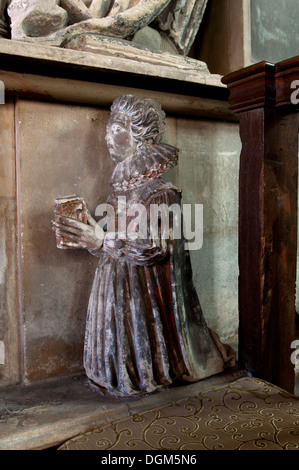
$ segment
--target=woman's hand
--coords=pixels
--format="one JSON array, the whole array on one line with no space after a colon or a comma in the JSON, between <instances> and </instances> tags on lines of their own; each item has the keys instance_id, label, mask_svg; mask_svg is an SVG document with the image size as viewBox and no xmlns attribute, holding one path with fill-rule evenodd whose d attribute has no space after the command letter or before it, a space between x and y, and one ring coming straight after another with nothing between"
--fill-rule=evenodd
<instances>
[{"instance_id":1,"label":"woman's hand","mask_svg":"<svg viewBox=\"0 0 299 470\"><path fill-rule=\"evenodd\" d=\"M101 248L103 243L103 239L98 237L98 233L99 233L96 229L96 222L91 216L88 211L87 216L88 224L79 221L71 218L61 216L57 221L53 221L53 229L58 237L62 237L66 240L61 241L62 246L73 248L77 248L91 250L96 250Z\"/></svg>"}]
</instances>

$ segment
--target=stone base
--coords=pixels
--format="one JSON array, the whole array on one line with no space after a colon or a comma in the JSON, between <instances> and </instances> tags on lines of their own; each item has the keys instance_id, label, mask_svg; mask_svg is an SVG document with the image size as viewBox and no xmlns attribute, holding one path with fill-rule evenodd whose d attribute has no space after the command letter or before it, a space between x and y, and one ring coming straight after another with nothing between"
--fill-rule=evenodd
<instances>
[{"instance_id":1,"label":"stone base","mask_svg":"<svg viewBox=\"0 0 299 470\"><path fill-rule=\"evenodd\" d=\"M227 384L247 375L242 371L236 368L226 372L194 384L164 390L154 394L123 399L115 398L105 395L91 387L85 375L78 375L41 381L29 386L17 386L0 389L0 400L1 404L0 413L0 450L33 450L44 449L60 445L70 438L91 430L117 419L164 405L170 402L190 397L197 393L209 390L214 387Z\"/></svg>"},{"instance_id":2,"label":"stone base","mask_svg":"<svg viewBox=\"0 0 299 470\"><path fill-rule=\"evenodd\" d=\"M190 83L207 85L222 88L226 88L221 82L221 76L210 73L206 64L198 60L167 52L154 52L124 40L115 38L86 34L81 34L71 39L61 47L56 46L40 38L30 38L20 41L0 39L0 54L11 54L26 57L27 60L50 60L60 64L71 64L81 69L85 67L96 67L97 69L129 73L151 77L155 77L182 81ZM134 82L129 85L134 87Z\"/></svg>"},{"instance_id":3,"label":"stone base","mask_svg":"<svg viewBox=\"0 0 299 470\"><path fill-rule=\"evenodd\" d=\"M93 53L98 54L104 57L111 57L119 59L125 59L133 65L138 64L144 64L144 66L167 67L177 71L178 74L182 72L188 73L190 79L192 75L194 80L199 80L199 77L203 78L211 75L206 64L203 62L176 54L161 51L155 52L149 49L140 47L137 45L122 39L89 34L80 34L63 44L63 48ZM220 80L220 75L216 78Z\"/></svg>"},{"instance_id":4,"label":"stone base","mask_svg":"<svg viewBox=\"0 0 299 470\"><path fill-rule=\"evenodd\" d=\"M33 98L37 97L62 101L81 102L88 104L109 106L116 97L129 92L154 99L160 103L167 114L172 113L221 118L226 120L237 121L239 117L229 109L227 98L227 89L221 82L221 76L210 73L205 63L178 55L165 52L157 53L145 50L125 41L120 40L110 41L106 38L101 38L102 50L98 48L99 42L95 45L94 39L82 35L66 44L66 48L54 47L39 41L33 42L16 41L0 38L0 48L1 66L0 79L5 86L6 92Z\"/></svg>"}]
</instances>

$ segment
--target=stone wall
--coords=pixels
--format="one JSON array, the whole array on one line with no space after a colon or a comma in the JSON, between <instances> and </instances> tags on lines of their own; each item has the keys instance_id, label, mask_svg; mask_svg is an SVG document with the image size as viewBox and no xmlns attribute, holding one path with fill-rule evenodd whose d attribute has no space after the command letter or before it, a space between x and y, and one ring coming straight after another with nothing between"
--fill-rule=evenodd
<instances>
[{"instance_id":1,"label":"stone wall","mask_svg":"<svg viewBox=\"0 0 299 470\"><path fill-rule=\"evenodd\" d=\"M271 0L271 3L267 0L255 0L251 2L251 48L252 60L255 62L266 60L275 63L285 60L298 55L299 41L299 26L298 21L299 5L297 0Z\"/></svg>"},{"instance_id":2,"label":"stone wall","mask_svg":"<svg viewBox=\"0 0 299 470\"><path fill-rule=\"evenodd\" d=\"M192 204L203 204L203 224L204 228L203 245L199 251L190 251L193 267L193 275L198 294L209 326L217 331L221 336L225 340L235 335L238 327L238 183L239 158L241 146L237 124L233 123L180 118L172 120L166 138L181 149L178 168L169 176L182 190L182 202Z\"/></svg>"},{"instance_id":3,"label":"stone wall","mask_svg":"<svg viewBox=\"0 0 299 470\"><path fill-rule=\"evenodd\" d=\"M76 193L84 197L92 211L100 200L106 199L109 189L107 184L112 168L105 145L104 134L108 112L83 106L57 104L23 100L19 100L17 106L17 127L18 154L20 165L18 177L21 191L20 198L22 273L22 285L21 289L24 343L25 377L30 381L46 376L51 376L74 371L82 366L82 344L84 333L84 325L89 292L97 260L87 253L77 250L73 252L56 249L54 233L51 228L54 198Z\"/></svg>"},{"instance_id":4,"label":"stone wall","mask_svg":"<svg viewBox=\"0 0 299 470\"><path fill-rule=\"evenodd\" d=\"M13 99L8 99L5 105L0 105L0 119L1 123L0 130L0 215L1 219L0 232L0 328L1 334L0 379L0 383L5 385L18 382L20 378L20 350L19 309L17 291L17 279L18 275L17 266L17 255L16 232L17 221L15 167L16 163L15 158L14 105Z\"/></svg>"},{"instance_id":5,"label":"stone wall","mask_svg":"<svg viewBox=\"0 0 299 470\"><path fill-rule=\"evenodd\" d=\"M0 281L4 293L0 318L2 335L0 339L4 343L6 355L5 365L0 365L0 384L13 383L21 379L28 383L39 379L76 372L82 370L82 357L86 312L90 287L98 260L86 252L57 250L51 224L54 198L70 194L77 194L84 197L92 213L100 202L105 201L109 191L109 179L113 168L105 143L105 129L109 114L108 108L21 99L17 99L15 108L13 102L0 108L1 113L7 115L7 126L0 129L6 140L3 175L6 183L1 186L1 210L5 212L6 227L2 227L1 240L1 262ZM168 116L164 141L180 147L180 165L167 176L183 190L183 203L204 204L204 232L203 247L198 251L191 252L196 286L208 324L225 339L233 335L237 327L237 280L238 276L237 255L237 181L240 146L238 124L205 119ZM15 154L17 172L17 215L14 179Z\"/></svg>"},{"instance_id":6,"label":"stone wall","mask_svg":"<svg viewBox=\"0 0 299 470\"><path fill-rule=\"evenodd\" d=\"M210 72L224 75L242 68L264 60L275 63L298 55L299 33L298 17L299 11L299 5L298 0L209 0L205 16L193 48L193 56L207 63Z\"/></svg>"}]
</instances>

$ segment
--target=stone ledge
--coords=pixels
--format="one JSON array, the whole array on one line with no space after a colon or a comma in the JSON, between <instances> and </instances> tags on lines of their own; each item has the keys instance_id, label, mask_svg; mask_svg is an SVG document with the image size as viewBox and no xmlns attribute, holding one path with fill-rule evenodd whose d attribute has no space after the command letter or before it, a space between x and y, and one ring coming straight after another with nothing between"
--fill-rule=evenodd
<instances>
[{"instance_id":1,"label":"stone ledge","mask_svg":"<svg viewBox=\"0 0 299 470\"><path fill-rule=\"evenodd\" d=\"M238 122L238 115L230 110L228 103L228 90L221 82L221 76L210 74L205 64L196 60L170 54L165 54L166 60L162 58L163 54L141 51L138 58L134 58L134 51L141 50L131 45L121 49L117 40L109 50L107 45L104 53L67 49L36 43L16 41L0 38L0 80L4 83L6 96L10 94L27 98L110 107L112 101L118 96L128 93L156 99L168 114L195 116ZM88 47L94 46L87 41Z\"/></svg>"},{"instance_id":2,"label":"stone ledge","mask_svg":"<svg viewBox=\"0 0 299 470\"><path fill-rule=\"evenodd\" d=\"M247 375L241 370L236 368L197 383L169 389L150 395L118 399L103 394L89 386L88 380L85 375L76 375L68 377L50 379L26 386L21 385L6 387L0 390L0 450L33 450L44 449L58 445L77 435L91 430L116 418L125 417L143 411L155 408L172 401L176 401L219 386L224 385Z\"/></svg>"},{"instance_id":3,"label":"stone ledge","mask_svg":"<svg viewBox=\"0 0 299 470\"><path fill-rule=\"evenodd\" d=\"M211 86L227 89L221 82L221 76L211 74L208 69L205 63L190 58L163 52L159 53L143 49L120 40L109 40L102 38L97 41L86 38L88 50L77 50L61 48L45 44L11 40L0 38L0 57L10 56L15 59L26 59L29 61L37 60L43 63L47 62L53 65L62 64L83 69L83 68L96 71L108 71L123 72L151 77L177 80L185 82ZM101 44L100 48L95 47L95 43Z\"/></svg>"}]
</instances>

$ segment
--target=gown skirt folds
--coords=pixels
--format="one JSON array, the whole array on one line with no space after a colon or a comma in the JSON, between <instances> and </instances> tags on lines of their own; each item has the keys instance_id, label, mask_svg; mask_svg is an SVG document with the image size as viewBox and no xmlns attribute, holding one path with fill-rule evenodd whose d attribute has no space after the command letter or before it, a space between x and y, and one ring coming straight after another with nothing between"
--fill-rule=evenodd
<instances>
[{"instance_id":1,"label":"gown skirt folds","mask_svg":"<svg viewBox=\"0 0 299 470\"><path fill-rule=\"evenodd\" d=\"M218 373L234 363L234 352L221 343L217 335L206 324L192 279L192 271L189 253L186 249L184 237L174 239L171 235L166 241L160 233L159 239L122 240L122 248L114 253L105 251L105 246L95 254L99 260L90 296L87 317L84 352L84 365L86 373L91 381L115 395L124 396L142 392L152 392L161 387L178 382L193 382ZM150 204L165 204L169 207L173 204L181 204L181 192L170 183L159 178L143 185L138 189L130 190L117 194L126 197L127 206L132 208L135 203L143 204L150 215ZM116 208L117 195L113 191L107 201Z\"/></svg>"}]
</instances>

